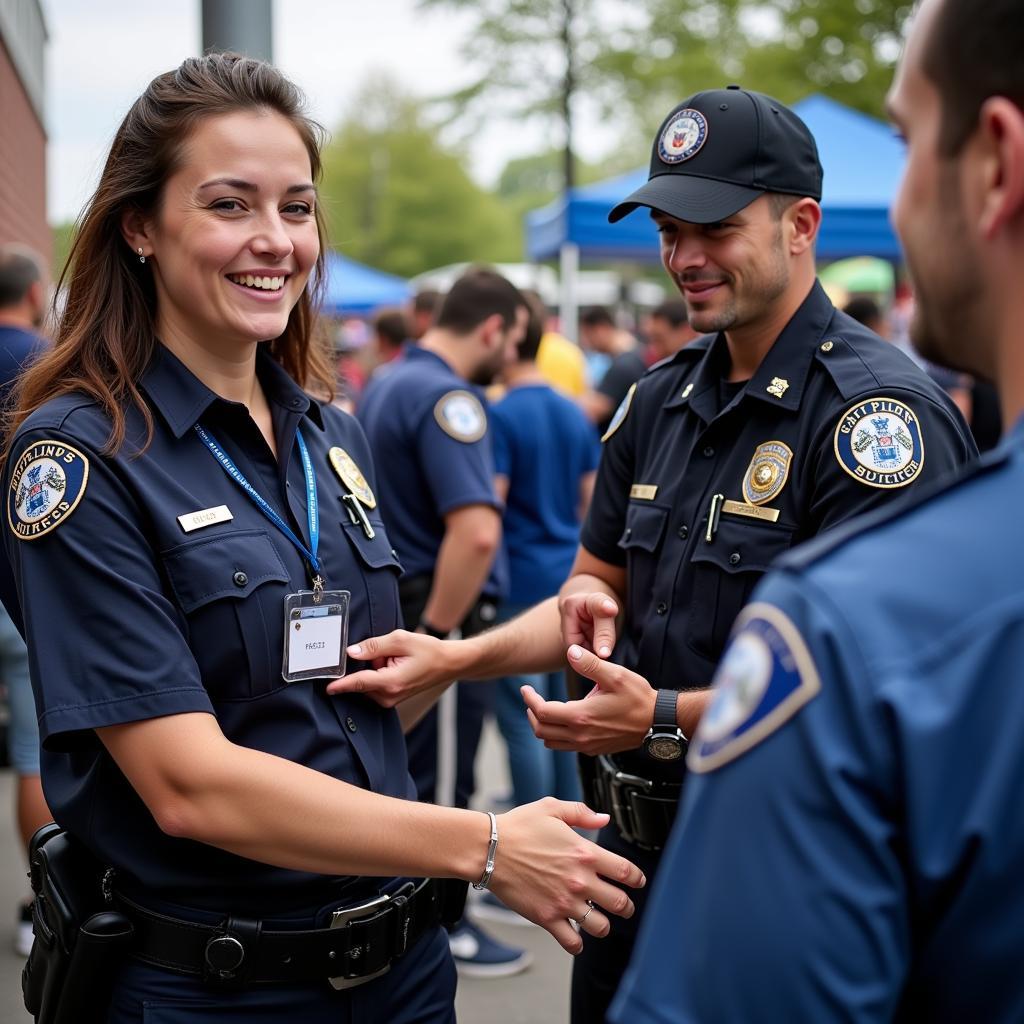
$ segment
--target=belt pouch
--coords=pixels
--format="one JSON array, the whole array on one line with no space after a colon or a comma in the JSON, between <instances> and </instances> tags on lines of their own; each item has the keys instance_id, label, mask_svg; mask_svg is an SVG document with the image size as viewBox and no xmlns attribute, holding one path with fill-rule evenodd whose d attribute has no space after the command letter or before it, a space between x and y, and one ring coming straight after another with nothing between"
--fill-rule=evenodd
<instances>
[{"instance_id":1,"label":"belt pouch","mask_svg":"<svg viewBox=\"0 0 1024 1024\"><path fill-rule=\"evenodd\" d=\"M444 878L435 880L438 888L438 901L440 916L440 922L447 930L452 928L463 918L468 891L468 883L459 879Z\"/></svg>"},{"instance_id":2,"label":"belt pouch","mask_svg":"<svg viewBox=\"0 0 1024 1024\"><path fill-rule=\"evenodd\" d=\"M131 948L133 936L133 926L122 913L110 911L102 911L92 915L80 927L71 957L52 1024L102 1024L106 1019L117 973Z\"/></svg>"},{"instance_id":3,"label":"belt pouch","mask_svg":"<svg viewBox=\"0 0 1024 1024\"><path fill-rule=\"evenodd\" d=\"M22 988L26 1008L39 1024L85 1024L105 1020L114 974L121 962L131 935L131 926L122 916L103 909L102 868L89 852L52 822L35 833L30 845L30 874L34 896L32 910L35 941L22 975ZM76 994L73 998L66 992L73 981Z\"/></svg>"}]
</instances>

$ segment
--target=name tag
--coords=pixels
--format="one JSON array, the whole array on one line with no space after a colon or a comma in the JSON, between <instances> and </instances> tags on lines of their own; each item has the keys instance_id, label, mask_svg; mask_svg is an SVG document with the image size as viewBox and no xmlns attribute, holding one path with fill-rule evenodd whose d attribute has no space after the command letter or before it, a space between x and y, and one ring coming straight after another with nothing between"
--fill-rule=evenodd
<instances>
[{"instance_id":1,"label":"name tag","mask_svg":"<svg viewBox=\"0 0 1024 1024\"><path fill-rule=\"evenodd\" d=\"M350 591L322 591L318 596L307 590L285 596L285 640L283 656L282 677L288 682L319 678L337 678L345 674L345 647L347 640Z\"/></svg>"},{"instance_id":2,"label":"name tag","mask_svg":"<svg viewBox=\"0 0 1024 1024\"><path fill-rule=\"evenodd\" d=\"M651 485L635 484L631 486L630 494L630 498L645 500L654 500L658 489L658 485Z\"/></svg>"},{"instance_id":3,"label":"name tag","mask_svg":"<svg viewBox=\"0 0 1024 1024\"><path fill-rule=\"evenodd\" d=\"M179 523L184 532L188 533L201 528L218 523L233 520L233 515L226 505L219 506L188 513L177 517Z\"/></svg>"},{"instance_id":4,"label":"name tag","mask_svg":"<svg viewBox=\"0 0 1024 1024\"><path fill-rule=\"evenodd\" d=\"M721 506L722 513L744 516L770 522L778 522L780 510L725 499Z\"/></svg>"}]
</instances>

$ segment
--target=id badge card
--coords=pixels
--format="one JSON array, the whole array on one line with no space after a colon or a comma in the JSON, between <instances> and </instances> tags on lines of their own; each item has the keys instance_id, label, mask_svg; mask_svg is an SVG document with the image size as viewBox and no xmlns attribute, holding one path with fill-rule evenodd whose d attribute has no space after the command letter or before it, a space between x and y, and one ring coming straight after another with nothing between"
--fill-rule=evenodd
<instances>
[{"instance_id":1,"label":"id badge card","mask_svg":"<svg viewBox=\"0 0 1024 1024\"><path fill-rule=\"evenodd\" d=\"M339 677L345 674L350 592L325 590L315 596L320 600L314 600L314 591L301 591L287 595L284 604L285 629L282 674L285 681L294 682L310 679Z\"/></svg>"}]
</instances>

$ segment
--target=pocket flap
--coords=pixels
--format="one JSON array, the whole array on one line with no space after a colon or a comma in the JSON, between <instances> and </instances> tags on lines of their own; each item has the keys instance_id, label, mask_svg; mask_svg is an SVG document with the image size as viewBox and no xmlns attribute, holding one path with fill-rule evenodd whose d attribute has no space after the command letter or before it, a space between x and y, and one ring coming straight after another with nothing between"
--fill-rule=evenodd
<instances>
[{"instance_id":1,"label":"pocket flap","mask_svg":"<svg viewBox=\"0 0 1024 1024\"><path fill-rule=\"evenodd\" d=\"M720 518L717 530L711 543L705 543L703 536L696 546L691 559L695 563L712 563L727 573L754 572L766 572L773 561L792 546L793 529L787 527L755 520L733 518L724 516Z\"/></svg>"},{"instance_id":2,"label":"pocket flap","mask_svg":"<svg viewBox=\"0 0 1024 1024\"><path fill-rule=\"evenodd\" d=\"M636 548L653 553L662 539L668 516L668 508L649 504L636 504L632 503L627 506L625 528L618 542L619 547L626 549Z\"/></svg>"},{"instance_id":3,"label":"pocket flap","mask_svg":"<svg viewBox=\"0 0 1024 1024\"><path fill-rule=\"evenodd\" d=\"M350 542L364 564L371 568L391 567L400 573L404 571L382 523L379 519L370 519L374 534L373 539L367 536L361 525L343 521L341 524Z\"/></svg>"},{"instance_id":4,"label":"pocket flap","mask_svg":"<svg viewBox=\"0 0 1024 1024\"><path fill-rule=\"evenodd\" d=\"M162 558L172 591L186 615L206 603L223 598L245 598L258 586L270 580L288 583L290 576L267 531L245 530L211 536L186 543L163 553Z\"/></svg>"}]
</instances>

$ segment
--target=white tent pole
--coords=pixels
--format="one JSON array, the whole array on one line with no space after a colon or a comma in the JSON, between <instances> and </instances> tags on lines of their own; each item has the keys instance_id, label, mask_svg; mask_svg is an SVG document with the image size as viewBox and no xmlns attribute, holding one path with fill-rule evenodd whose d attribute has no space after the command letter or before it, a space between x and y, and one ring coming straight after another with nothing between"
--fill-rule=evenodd
<instances>
[{"instance_id":1,"label":"white tent pole","mask_svg":"<svg viewBox=\"0 0 1024 1024\"><path fill-rule=\"evenodd\" d=\"M574 243L566 241L560 246L560 294L559 313L561 333L574 343L578 343L578 293L579 247Z\"/></svg>"}]
</instances>

